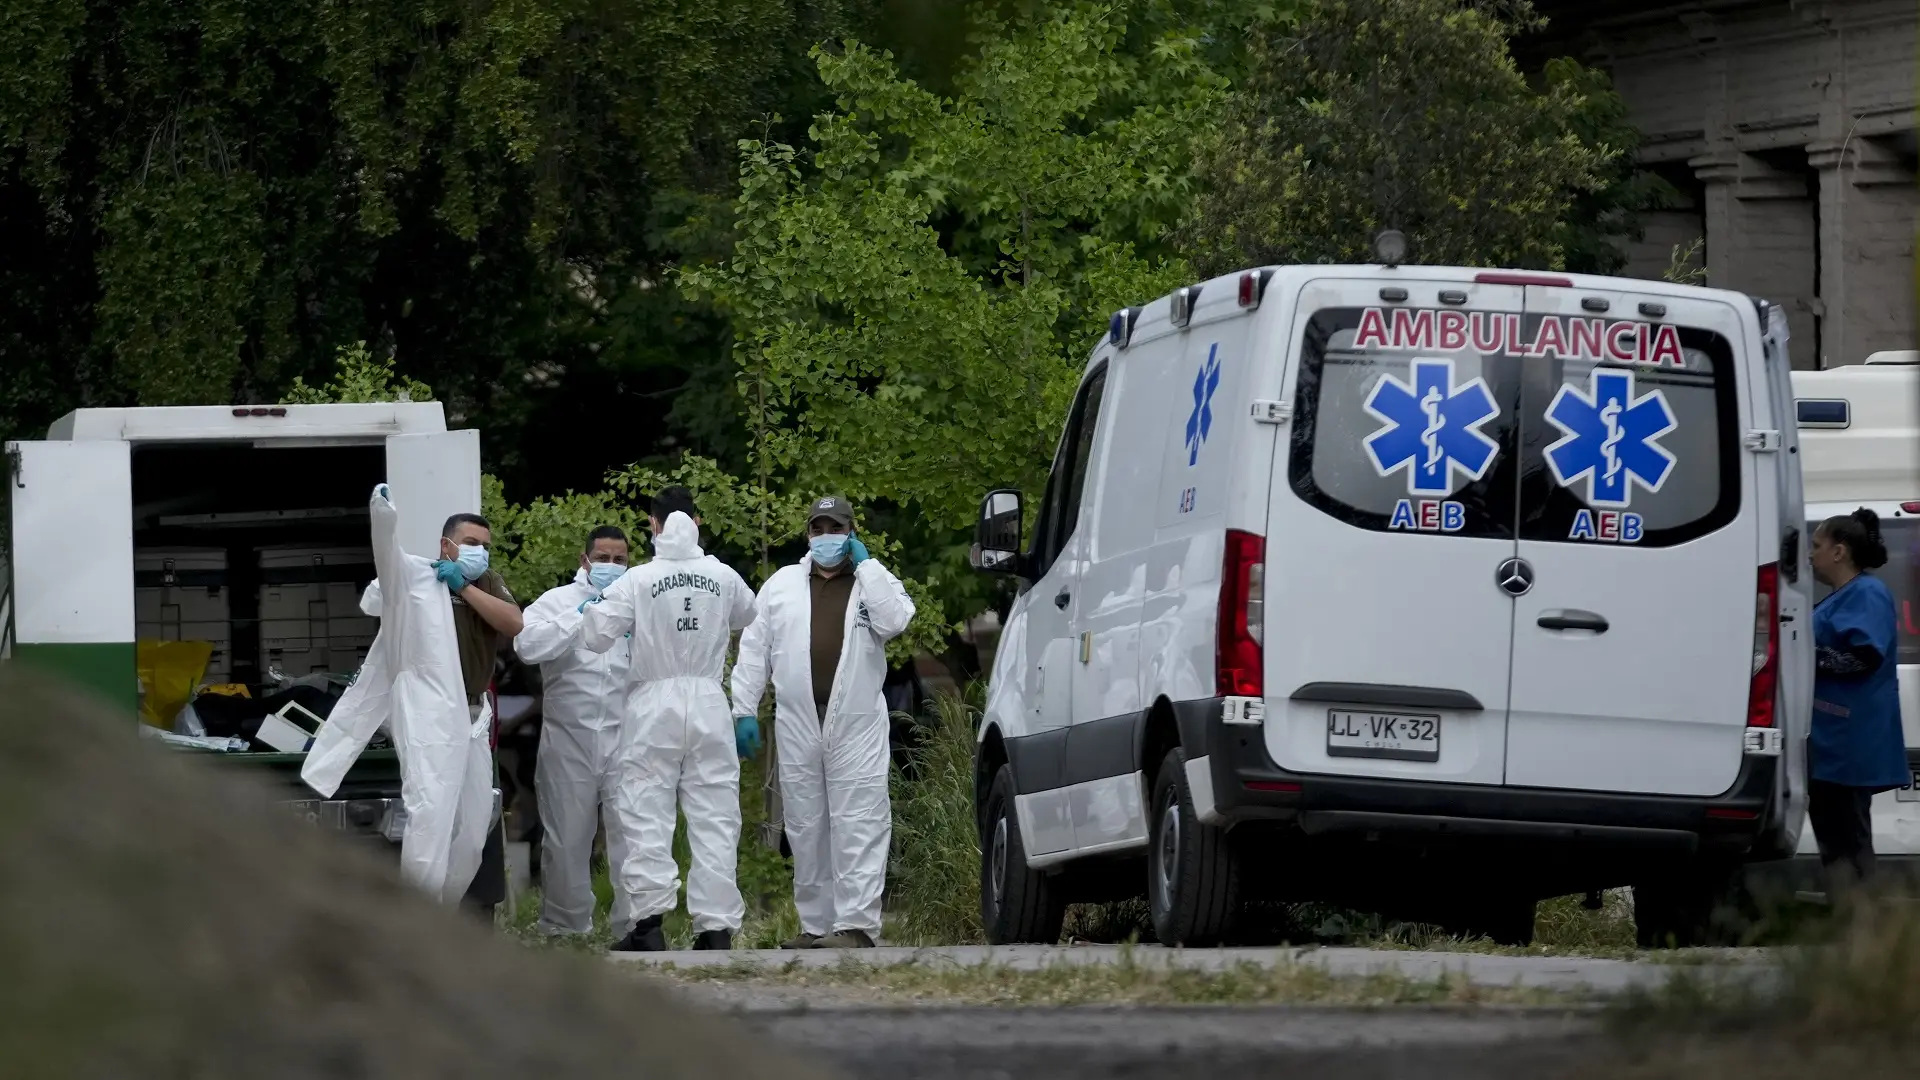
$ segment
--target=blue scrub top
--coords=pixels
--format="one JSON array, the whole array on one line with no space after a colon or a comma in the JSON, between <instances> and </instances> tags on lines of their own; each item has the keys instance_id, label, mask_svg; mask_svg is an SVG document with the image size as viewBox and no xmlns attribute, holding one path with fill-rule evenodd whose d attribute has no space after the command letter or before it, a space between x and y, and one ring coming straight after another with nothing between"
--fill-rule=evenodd
<instances>
[{"instance_id":1,"label":"blue scrub top","mask_svg":"<svg viewBox=\"0 0 1920 1080\"><path fill-rule=\"evenodd\" d=\"M1905 786L1909 775L1901 718L1897 680L1898 663L1895 607L1890 590L1878 579L1862 573L1817 603L1812 617L1815 647L1872 646L1884 658L1878 668L1863 678L1845 679L1815 673L1810 772L1814 780L1879 791Z\"/></svg>"}]
</instances>

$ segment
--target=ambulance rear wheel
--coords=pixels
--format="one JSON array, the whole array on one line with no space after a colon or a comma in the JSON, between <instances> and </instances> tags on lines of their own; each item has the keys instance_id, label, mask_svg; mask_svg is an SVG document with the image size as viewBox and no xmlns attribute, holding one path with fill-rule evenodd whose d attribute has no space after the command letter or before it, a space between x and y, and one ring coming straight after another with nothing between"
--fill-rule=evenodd
<instances>
[{"instance_id":1,"label":"ambulance rear wheel","mask_svg":"<svg viewBox=\"0 0 1920 1080\"><path fill-rule=\"evenodd\" d=\"M1632 887L1637 944L1645 949L1709 947L1739 945L1754 920L1754 913L1734 865L1706 863L1675 869Z\"/></svg>"}]
</instances>

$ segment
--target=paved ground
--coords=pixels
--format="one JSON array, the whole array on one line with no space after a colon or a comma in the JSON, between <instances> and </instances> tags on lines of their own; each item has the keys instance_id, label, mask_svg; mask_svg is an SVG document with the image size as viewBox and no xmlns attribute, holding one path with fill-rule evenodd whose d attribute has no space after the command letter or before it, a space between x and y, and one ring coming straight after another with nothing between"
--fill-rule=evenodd
<instances>
[{"instance_id":1,"label":"paved ground","mask_svg":"<svg viewBox=\"0 0 1920 1080\"><path fill-rule=\"evenodd\" d=\"M1393 970L1414 979L1463 978L1477 985L1610 994L1659 984L1684 967L1675 964L1596 959L1335 948L1301 949L1245 948L1182 950L1145 945L1053 947L1035 946L969 946L922 949L892 948L852 951L759 951L611 954L615 963L681 967L728 966L778 967L790 964L826 966L850 961L876 965L949 963L962 966L997 965L1030 970L1065 964L1134 964L1217 970L1243 963L1272 965L1285 962L1319 965L1333 974L1359 976ZM1723 950L1712 953L1714 959L1737 965L1754 955L1745 951Z\"/></svg>"},{"instance_id":2,"label":"paved ground","mask_svg":"<svg viewBox=\"0 0 1920 1080\"><path fill-rule=\"evenodd\" d=\"M1279 1080L1505 1080L1554 1076L1598 1049L1597 1023L1590 1015L1534 1010L1247 1008L1085 1008L1064 1009L869 1009L747 1015L744 1021L800 1051L839 1065L858 1080L1024 1080L1131 1077L1165 1080Z\"/></svg>"}]
</instances>

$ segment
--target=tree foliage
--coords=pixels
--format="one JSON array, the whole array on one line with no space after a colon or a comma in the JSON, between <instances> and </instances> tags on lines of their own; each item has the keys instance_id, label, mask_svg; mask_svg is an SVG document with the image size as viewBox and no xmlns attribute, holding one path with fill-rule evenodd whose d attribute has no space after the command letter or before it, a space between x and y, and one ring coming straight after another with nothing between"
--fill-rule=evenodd
<instances>
[{"instance_id":1,"label":"tree foliage","mask_svg":"<svg viewBox=\"0 0 1920 1080\"><path fill-rule=\"evenodd\" d=\"M1188 196L1189 135L1225 93L1225 81L1207 66L1199 31L1173 21L1162 3L1050 4L1035 14L981 18L978 53L955 77L955 93L941 96L900 76L890 55L854 43L839 53L816 49L820 72L839 107L814 119L810 155L768 140L743 143L736 247L726 263L685 273L687 286L716 298L734 317L740 392L754 442L748 475L720 482L711 462L688 465L739 510L738 539L766 549L796 535L808 497L842 491L882 523L921 602L923 639L936 640L983 587L965 568L965 536L981 491L1000 484L1040 487L1101 312L1164 291L1192 274L1182 261L1144 251L1160 242ZM1150 39L1135 45L1128 32L1149 13L1163 20Z\"/></svg>"},{"instance_id":2,"label":"tree foliage","mask_svg":"<svg viewBox=\"0 0 1920 1080\"><path fill-rule=\"evenodd\" d=\"M400 356L408 375L435 385L453 414L483 428L494 467L596 481L619 444L583 419L594 401L632 394L631 408L666 420L670 393L702 368L725 368L724 323L660 286L670 267L721 231L735 140L769 112L820 100L804 50L864 19L872 0L669 0L641 5L539 0L470 4L433 0L10 0L0 30L0 288L10 301L0 316L0 436L36 428L71 407L274 400L294 378L321 374L339 343L363 340ZM725 450L728 399L711 396L679 417ZM575 440L522 440L520 431L550 423L574 433Z\"/></svg>"},{"instance_id":3,"label":"tree foliage","mask_svg":"<svg viewBox=\"0 0 1920 1080\"><path fill-rule=\"evenodd\" d=\"M305 404L365 402L429 402L434 400L432 388L424 383L395 373L393 357L377 359L370 353L365 342L361 341L337 349L336 365L332 378L319 386L308 386L302 377L295 376L291 387L281 399L282 404Z\"/></svg>"},{"instance_id":4,"label":"tree foliage","mask_svg":"<svg viewBox=\"0 0 1920 1080\"><path fill-rule=\"evenodd\" d=\"M1301 0L1291 23L1253 32L1249 76L1228 102L1216 134L1201 146L1198 168L1209 188L1181 233L1199 263L1209 273L1260 264L1369 261L1372 237L1389 226L1407 233L1415 262L1562 268L1572 255L1594 262L1594 252L1574 249L1592 235L1575 212L1575 200L1587 197L1586 219L1599 218L1635 196L1610 190L1609 184L1633 183L1628 148L1604 141L1618 126L1593 77L1575 65L1560 64L1536 88L1517 69L1508 51L1509 38L1535 22L1528 4L1429 0Z\"/></svg>"},{"instance_id":5,"label":"tree foliage","mask_svg":"<svg viewBox=\"0 0 1920 1080\"><path fill-rule=\"evenodd\" d=\"M0 259L0 438L26 433L77 405L440 399L452 423L481 429L497 563L528 596L567 575L592 525L636 526L641 498L671 480L693 488L714 546L761 573L798 552L805 503L830 490L856 500L867 545L907 578L923 616L895 651L938 646L958 617L984 609L1000 588L964 566L975 501L987 487L1042 488L1067 403L1107 313L1234 264L1363 257L1377 227L1408 230L1417 260L1615 270L1636 213L1664 195L1631 161L1637 137L1603 74L1557 59L1529 81L1512 64L1506 42L1533 22L1524 0L687 0L613 6L576 0L377 4L356 0L12 0L0 28Z\"/></svg>"}]
</instances>

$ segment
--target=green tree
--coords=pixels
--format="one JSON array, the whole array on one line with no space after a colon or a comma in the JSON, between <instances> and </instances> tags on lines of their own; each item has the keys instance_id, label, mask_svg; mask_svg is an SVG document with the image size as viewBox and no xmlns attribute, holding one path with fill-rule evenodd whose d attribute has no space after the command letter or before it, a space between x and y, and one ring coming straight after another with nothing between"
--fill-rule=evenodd
<instances>
[{"instance_id":1,"label":"green tree","mask_svg":"<svg viewBox=\"0 0 1920 1080\"><path fill-rule=\"evenodd\" d=\"M396 374L392 357L377 359L369 352L365 341L338 348L332 379L318 386L308 386L302 377L297 376L281 400L283 404L358 403L375 402L430 402L434 400L432 388L424 383Z\"/></svg>"},{"instance_id":2,"label":"green tree","mask_svg":"<svg viewBox=\"0 0 1920 1080\"><path fill-rule=\"evenodd\" d=\"M1598 87L1593 73L1561 64L1535 89L1513 64L1508 39L1537 21L1525 1L1475 4L1451 0L1301 0L1290 25L1258 28L1250 39L1250 75L1229 100L1215 133L1202 144L1198 167L1208 187L1181 233L1195 259L1208 274L1257 264L1370 261L1371 238L1384 227L1400 228L1411 240L1412 258L1423 263L1562 268L1573 254L1592 261L1593 251L1574 251L1574 203L1622 181L1628 148L1603 141L1618 125L1588 107ZM1588 209L1590 218L1614 208L1602 198Z\"/></svg>"},{"instance_id":3,"label":"green tree","mask_svg":"<svg viewBox=\"0 0 1920 1080\"><path fill-rule=\"evenodd\" d=\"M1620 273L1628 261L1624 243L1645 238L1639 215L1650 210L1679 206L1681 193L1660 176L1639 166L1637 155L1643 136L1630 121L1626 104L1605 72L1584 66L1570 57L1549 59L1539 76L1540 82L1577 100L1567 117L1567 130L1587 146L1603 148L1607 153L1597 167L1597 185L1573 190L1566 212L1561 216L1559 245L1564 255L1564 269L1574 272L1610 275Z\"/></svg>"},{"instance_id":4,"label":"green tree","mask_svg":"<svg viewBox=\"0 0 1920 1080\"><path fill-rule=\"evenodd\" d=\"M716 298L734 318L740 395L753 441L750 469L737 479L707 460L682 466L725 504L716 526L724 539L763 553L796 536L807 496L840 490L865 508L870 544L908 578L922 611L912 643L937 647L955 616L981 610L987 586L965 567L965 536L981 492L1002 483L1040 488L1065 409L1105 311L1159 293L1192 275L1182 261L1142 251L1160 242L1188 196L1189 139L1227 88L1206 61L1201 33L1172 19L1164 3L1058 3L1031 15L979 16L978 51L957 74L952 96L938 95L899 76L890 55L857 45L815 55L839 108L815 118L807 158L790 146L765 140L744 143L736 247L726 263L685 273L688 287ZM1150 41L1130 47L1128 30L1150 14L1163 19Z\"/></svg>"}]
</instances>

